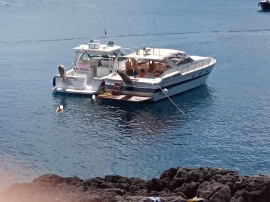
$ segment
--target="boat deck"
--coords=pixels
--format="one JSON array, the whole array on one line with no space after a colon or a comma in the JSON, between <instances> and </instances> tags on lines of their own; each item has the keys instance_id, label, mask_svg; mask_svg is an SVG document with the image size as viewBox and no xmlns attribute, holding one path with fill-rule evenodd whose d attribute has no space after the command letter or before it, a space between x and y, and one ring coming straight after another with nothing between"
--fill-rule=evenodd
<instances>
[{"instance_id":1,"label":"boat deck","mask_svg":"<svg viewBox=\"0 0 270 202\"><path fill-rule=\"evenodd\" d=\"M143 97L139 96L123 95L112 95L108 96L103 96L105 97L99 96L99 99L108 100L126 101L127 102L137 102L135 103L150 101L151 99L151 97Z\"/></svg>"}]
</instances>

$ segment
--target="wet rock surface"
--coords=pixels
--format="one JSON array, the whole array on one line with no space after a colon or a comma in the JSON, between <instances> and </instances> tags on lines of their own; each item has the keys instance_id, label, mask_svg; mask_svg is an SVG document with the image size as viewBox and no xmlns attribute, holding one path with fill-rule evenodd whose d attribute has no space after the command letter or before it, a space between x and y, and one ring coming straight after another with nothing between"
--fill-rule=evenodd
<instances>
[{"instance_id":1,"label":"wet rock surface","mask_svg":"<svg viewBox=\"0 0 270 202\"><path fill-rule=\"evenodd\" d=\"M141 202L153 201L149 197L159 197L162 202L185 202L193 197L204 198L206 202L270 202L270 176L265 175L255 176L238 176L237 172L223 170L215 168L202 167L194 169L179 167L176 168L171 168L163 172L159 178L155 178L148 180L143 180L135 177L129 178L117 175L108 175L103 178L99 177L84 180L77 177L69 177L65 178L54 174L45 174L35 179L30 183L20 183L10 186L0 193L0 202L32 202L36 201L43 202L57 202L61 201L68 202Z\"/></svg>"}]
</instances>

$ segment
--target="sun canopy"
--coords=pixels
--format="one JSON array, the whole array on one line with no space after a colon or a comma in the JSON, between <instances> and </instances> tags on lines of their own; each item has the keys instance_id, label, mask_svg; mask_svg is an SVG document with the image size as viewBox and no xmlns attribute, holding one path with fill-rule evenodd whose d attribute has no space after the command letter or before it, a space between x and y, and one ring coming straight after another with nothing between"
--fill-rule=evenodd
<instances>
[{"instance_id":1,"label":"sun canopy","mask_svg":"<svg viewBox=\"0 0 270 202\"><path fill-rule=\"evenodd\" d=\"M123 57L127 58L131 58L147 60L162 60L166 58L173 57L174 57L177 55L185 55L185 53L184 51L169 49L165 49L149 48L145 48L145 50L137 50L136 52L123 56Z\"/></svg>"}]
</instances>

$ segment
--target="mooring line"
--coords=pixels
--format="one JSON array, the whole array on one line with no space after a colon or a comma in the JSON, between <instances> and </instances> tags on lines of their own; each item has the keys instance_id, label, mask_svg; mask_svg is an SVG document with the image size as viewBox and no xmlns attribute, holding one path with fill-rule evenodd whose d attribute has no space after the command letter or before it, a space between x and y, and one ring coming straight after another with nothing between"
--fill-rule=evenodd
<instances>
[{"instance_id":1,"label":"mooring line","mask_svg":"<svg viewBox=\"0 0 270 202\"><path fill-rule=\"evenodd\" d=\"M155 83L161 90L165 95L175 106L181 113L185 114L184 111L179 108L170 98L166 93L161 87L158 83Z\"/></svg>"}]
</instances>

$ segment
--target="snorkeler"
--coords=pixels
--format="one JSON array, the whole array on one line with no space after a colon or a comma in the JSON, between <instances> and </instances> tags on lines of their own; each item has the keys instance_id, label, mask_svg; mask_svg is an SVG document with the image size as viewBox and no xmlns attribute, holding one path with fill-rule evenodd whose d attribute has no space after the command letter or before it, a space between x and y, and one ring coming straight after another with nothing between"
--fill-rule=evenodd
<instances>
[{"instance_id":1,"label":"snorkeler","mask_svg":"<svg viewBox=\"0 0 270 202\"><path fill-rule=\"evenodd\" d=\"M61 105L57 107L56 112L63 112L64 111L63 106L64 105Z\"/></svg>"}]
</instances>

